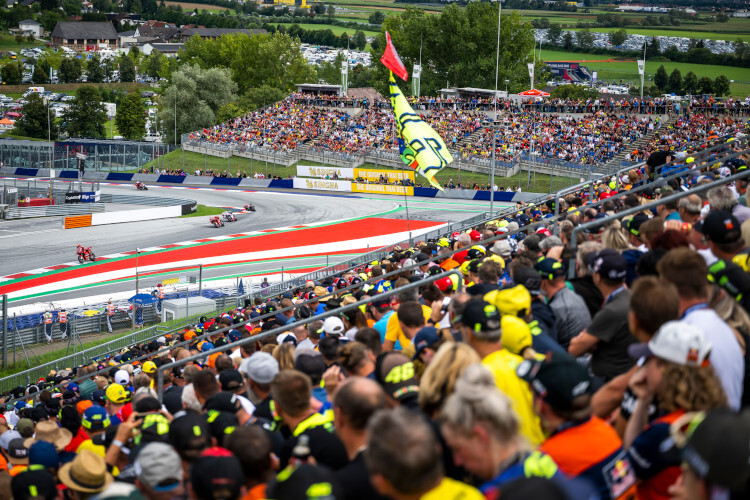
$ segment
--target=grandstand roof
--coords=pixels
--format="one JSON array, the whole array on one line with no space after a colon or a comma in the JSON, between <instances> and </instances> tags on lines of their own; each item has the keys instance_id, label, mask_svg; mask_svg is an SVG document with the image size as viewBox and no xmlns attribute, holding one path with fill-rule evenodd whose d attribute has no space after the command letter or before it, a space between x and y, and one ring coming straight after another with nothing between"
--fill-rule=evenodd
<instances>
[{"instance_id":1,"label":"grandstand roof","mask_svg":"<svg viewBox=\"0 0 750 500\"><path fill-rule=\"evenodd\" d=\"M295 84L297 87L299 92L313 93L314 94L333 95L342 96L342 89L341 85L320 84L308 83L301 83L299 84Z\"/></svg>"}]
</instances>

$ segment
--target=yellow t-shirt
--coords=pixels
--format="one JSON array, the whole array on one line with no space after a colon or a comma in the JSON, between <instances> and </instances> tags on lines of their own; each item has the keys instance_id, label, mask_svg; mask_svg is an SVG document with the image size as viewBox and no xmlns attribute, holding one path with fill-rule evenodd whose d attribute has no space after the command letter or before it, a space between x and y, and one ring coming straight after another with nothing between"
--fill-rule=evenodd
<instances>
[{"instance_id":1,"label":"yellow t-shirt","mask_svg":"<svg viewBox=\"0 0 750 500\"><path fill-rule=\"evenodd\" d=\"M89 439L82 442L77 449L75 453L79 453L83 450L89 450L95 453L105 459L106 449L104 446L94 444L92 440Z\"/></svg>"},{"instance_id":2,"label":"yellow t-shirt","mask_svg":"<svg viewBox=\"0 0 750 500\"><path fill-rule=\"evenodd\" d=\"M520 419L520 433L534 445L539 445L545 440L538 417L534 411L532 394L528 384L517 376L516 368L524 359L504 349L502 349L486 356L481 363L493 373L498 389L510 398L513 407Z\"/></svg>"},{"instance_id":3,"label":"yellow t-shirt","mask_svg":"<svg viewBox=\"0 0 750 500\"><path fill-rule=\"evenodd\" d=\"M485 498L479 490L465 483L444 477L439 485L422 496L419 500L484 500Z\"/></svg>"},{"instance_id":4,"label":"yellow t-shirt","mask_svg":"<svg viewBox=\"0 0 750 500\"><path fill-rule=\"evenodd\" d=\"M385 339L394 342L398 341L403 349L404 349L411 344L411 340L404 334L400 327L398 319L398 312L397 311L389 317L386 327ZM422 309L425 320L425 322L430 318L431 312L431 308L424 305L422 305Z\"/></svg>"}]
</instances>

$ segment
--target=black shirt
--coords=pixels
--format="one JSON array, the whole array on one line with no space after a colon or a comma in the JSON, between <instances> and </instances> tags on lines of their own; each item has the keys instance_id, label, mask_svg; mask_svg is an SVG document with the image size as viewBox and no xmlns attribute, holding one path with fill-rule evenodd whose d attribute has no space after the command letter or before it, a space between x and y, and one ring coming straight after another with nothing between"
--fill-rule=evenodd
<instances>
[{"instance_id":1,"label":"black shirt","mask_svg":"<svg viewBox=\"0 0 750 500\"><path fill-rule=\"evenodd\" d=\"M309 438L310 455L315 458L316 462L321 465L325 465L335 471L344 467L348 462L348 456L345 448L343 444L335 433L332 425L326 426L322 426L310 427L300 434L306 434ZM281 469L286 467L292 455L293 450L297 443L298 437L292 436L286 440L279 456Z\"/></svg>"},{"instance_id":2,"label":"black shirt","mask_svg":"<svg viewBox=\"0 0 750 500\"><path fill-rule=\"evenodd\" d=\"M267 397L257 404L253 413L254 416L272 421L275 420L271 410L270 404L272 400L270 393Z\"/></svg>"},{"instance_id":3,"label":"black shirt","mask_svg":"<svg viewBox=\"0 0 750 500\"><path fill-rule=\"evenodd\" d=\"M336 476L343 490L344 494L343 500L388 500L390 497L383 496L376 492L370 480L370 476L364 460L364 452L360 451L351 462L341 469L336 472Z\"/></svg>"},{"instance_id":4,"label":"black shirt","mask_svg":"<svg viewBox=\"0 0 750 500\"><path fill-rule=\"evenodd\" d=\"M591 368L595 375L607 381L627 371L635 364L635 360L628 354L628 346L638 340L629 332L628 321L630 292L624 288L610 296L609 300L595 316L586 331L599 339L592 356Z\"/></svg>"}]
</instances>

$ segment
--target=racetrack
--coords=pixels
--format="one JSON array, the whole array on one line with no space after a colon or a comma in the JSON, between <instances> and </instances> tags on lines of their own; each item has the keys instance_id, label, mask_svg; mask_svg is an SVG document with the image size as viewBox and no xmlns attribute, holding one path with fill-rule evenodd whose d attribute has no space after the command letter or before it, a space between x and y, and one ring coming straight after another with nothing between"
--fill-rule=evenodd
<instances>
[{"instance_id":1,"label":"racetrack","mask_svg":"<svg viewBox=\"0 0 750 500\"><path fill-rule=\"evenodd\" d=\"M103 185L101 192L156 197L160 195L193 199L204 205L241 209L244 203L253 202L257 212L238 215L238 220L217 229L209 225L207 217L174 218L162 220L63 230L60 218L0 222L0 250L5 257L0 263L0 276L7 276L0 284L0 293L13 288L13 304L58 300L121 292L128 293L134 289L134 272L118 275L116 282L111 274L100 280L90 277L94 284L68 280L68 286L55 292L47 285L33 289L29 285L26 295L19 290L18 279L48 275L50 270L78 267L74 260L76 243L92 246L97 256L128 260L137 249L165 254L149 270L141 253L141 285L152 286L142 273L170 268L170 261L186 264L204 263L204 280L250 275L278 275L282 265L289 272L302 273L384 244L399 241L413 229L427 230L442 223L458 221L486 210L489 202L408 198L408 215L412 223L407 222L404 198L381 195L340 196L321 194L153 187L146 193L136 192L132 185ZM364 223L368 232L357 237L340 233L335 225L322 230L338 243L313 247L290 227L345 220L362 219L349 227L358 228ZM219 237L222 241L234 237L249 238L246 245L226 250L226 262L222 261L222 254L205 254L201 257L172 258L172 252L187 244L216 245L206 239ZM258 233L271 228L280 229L286 234L274 239L275 248L253 253ZM90 269L92 276L100 266L98 261ZM156 276L151 281L158 282L162 276ZM401 219L390 224L389 219Z\"/></svg>"}]
</instances>

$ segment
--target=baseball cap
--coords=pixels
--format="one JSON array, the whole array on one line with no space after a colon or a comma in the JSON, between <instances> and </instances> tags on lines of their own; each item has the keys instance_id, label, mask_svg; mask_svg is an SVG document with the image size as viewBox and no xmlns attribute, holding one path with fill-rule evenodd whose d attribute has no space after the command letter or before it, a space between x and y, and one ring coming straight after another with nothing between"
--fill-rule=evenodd
<instances>
[{"instance_id":1,"label":"baseball cap","mask_svg":"<svg viewBox=\"0 0 750 500\"><path fill-rule=\"evenodd\" d=\"M501 324L501 317L500 312L496 306L483 300L475 299L467 302L463 312L460 317L460 323L476 332L500 330Z\"/></svg>"},{"instance_id":2,"label":"baseball cap","mask_svg":"<svg viewBox=\"0 0 750 500\"><path fill-rule=\"evenodd\" d=\"M742 490L750 477L750 414L746 412L738 414L728 409L722 408L706 413L700 412L692 418L685 436L680 436L679 420L673 424L671 430L676 443L685 443L682 452L682 458L698 476L704 479L709 483L732 490Z\"/></svg>"},{"instance_id":3,"label":"baseball cap","mask_svg":"<svg viewBox=\"0 0 750 500\"><path fill-rule=\"evenodd\" d=\"M141 426L141 433L135 436L134 440L136 445L144 445L153 442L168 442L169 420L161 413L150 412L144 416Z\"/></svg>"},{"instance_id":4,"label":"baseball cap","mask_svg":"<svg viewBox=\"0 0 750 500\"><path fill-rule=\"evenodd\" d=\"M114 384L110 384L107 388L105 394L106 399L116 404L122 404L126 402L128 398L127 392L122 385L116 383Z\"/></svg>"},{"instance_id":5,"label":"baseball cap","mask_svg":"<svg viewBox=\"0 0 750 500\"><path fill-rule=\"evenodd\" d=\"M429 260L430 257L426 254L424 253L420 253L413 257L416 262L420 264L424 262Z\"/></svg>"},{"instance_id":6,"label":"baseball cap","mask_svg":"<svg viewBox=\"0 0 750 500\"><path fill-rule=\"evenodd\" d=\"M152 361L145 361L142 367L142 372L149 374L156 372L157 368L155 363Z\"/></svg>"},{"instance_id":7,"label":"baseball cap","mask_svg":"<svg viewBox=\"0 0 750 500\"><path fill-rule=\"evenodd\" d=\"M683 321L669 321L661 326L655 335L648 343L631 344L628 349L631 356L635 358L654 356L676 364L699 366L708 358L711 349L711 345L701 330L694 326Z\"/></svg>"},{"instance_id":8,"label":"baseball cap","mask_svg":"<svg viewBox=\"0 0 750 500\"><path fill-rule=\"evenodd\" d=\"M170 426L168 436L169 442L183 458L191 461L198 458L199 453L211 446L211 434L209 426L203 415L195 411L189 410L188 411L178 412Z\"/></svg>"},{"instance_id":9,"label":"baseball cap","mask_svg":"<svg viewBox=\"0 0 750 500\"><path fill-rule=\"evenodd\" d=\"M375 379L383 388L386 393L393 398L398 401L411 397L417 396L419 391L419 384L415 376L413 362L401 352L387 352L380 354L376 360Z\"/></svg>"},{"instance_id":10,"label":"baseball cap","mask_svg":"<svg viewBox=\"0 0 750 500\"><path fill-rule=\"evenodd\" d=\"M33 436L34 428L34 422L29 418L23 418L18 421L15 428L19 433L23 437L27 438Z\"/></svg>"},{"instance_id":11,"label":"baseball cap","mask_svg":"<svg viewBox=\"0 0 750 500\"><path fill-rule=\"evenodd\" d=\"M312 349L303 348L295 351L295 361L294 368L299 371L309 376L314 382L321 379L323 374L327 368L326 362L320 353Z\"/></svg>"},{"instance_id":12,"label":"baseball cap","mask_svg":"<svg viewBox=\"0 0 750 500\"><path fill-rule=\"evenodd\" d=\"M137 478L151 489L160 492L170 491L180 486L183 478L182 462L176 451L168 444L157 442L147 444L140 450L134 463L134 471Z\"/></svg>"},{"instance_id":13,"label":"baseball cap","mask_svg":"<svg viewBox=\"0 0 750 500\"><path fill-rule=\"evenodd\" d=\"M435 327L426 326L419 330L411 343L415 348L415 353L412 358L412 360L416 360L421 352L426 348L434 344L440 340L440 337L438 331Z\"/></svg>"},{"instance_id":14,"label":"baseball cap","mask_svg":"<svg viewBox=\"0 0 750 500\"><path fill-rule=\"evenodd\" d=\"M47 500L54 500L57 496L58 491L56 487L55 479L50 472L40 465L32 465L12 478L10 483L13 500L26 500L36 497L41 497Z\"/></svg>"},{"instance_id":15,"label":"baseball cap","mask_svg":"<svg viewBox=\"0 0 750 500\"><path fill-rule=\"evenodd\" d=\"M285 332L280 334L277 336L277 343L280 345L284 343L292 343L296 348L297 342L296 337L292 334L289 332Z\"/></svg>"},{"instance_id":16,"label":"baseball cap","mask_svg":"<svg viewBox=\"0 0 750 500\"><path fill-rule=\"evenodd\" d=\"M338 317L334 316L330 316L324 320L323 329L326 335L343 335L345 331L345 326L342 320Z\"/></svg>"},{"instance_id":17,"label":"baseball cap","mask_svg":"<svg viewBox=\"0 0 750 500\"><path fill-rule=\"evenodd\" d=\"M438 289L443 292L455 291L456 287L451 277L455 275L448 275L434 282Z\"/></svg>"},{"instance_id":18,"label":"baseball cap","mask_svg":"<svg viewBox=\"0 0 750 500\"><path fill-rule=\"evenodd\" d=\"M618 252L612 249L605 248L595 254L592 258L590 268L592 272L600 275L612 281L623 281L627 274L627 263L624 257Z\"/></svg>"},{"instance_id":19,"label":"baseball cap","mask_svg":"<svg viewBox=\"0 0 750 500\"><path fill-rule=\"evenodd\" d=\"M244 484L244 476L239 459L225 448L213 447L204 451L199 459L192 464L190 474L193 491L199 500L235 500L239 497L241 488Z\"/></svg>"},{"instance_id":20,"label":"baseball cap","mask_svg":"<svg viewBox=\"0 0 750 500\"><path fill-rule=\"evenodd\" d=\"M243 373L251 380L257 383L265 384L270 383L279 372L279 363L271 354L264 352L256 352L249 357L242 361L239 371Z\"/></svg>"},{"instance_id":21,"label":"baseball cap","mask_svg":"<svg viewBox=\"0 0 750 500\"><path fill-rule=\"evenodd\" d=\"M106 429L110 424L110 420L106 411L102 406L95 405L88 408L84 413L82 419L82 426L88 431L96 431Z\"/></svg>"},{"instance_id":22,"label":"baseball cap","mask_svg":"<svg viewBox=\"0 0 750 500\"><path fill-rule=\"evenodd\" d=\"M544 279L551 280L565 276L565 270L561 262L552 258L544 258L537 262L534 266L538 274Z\"/></svg>"},{"instance_id":23,"label":"baseball cap","mask_svg":"<svg viewBox=\"0 0 750 500\"><path fill-rule=\"evenodd\" d=\"M204 404L204 410L216 410L233 414L242 409L242 406L240 401L236 395L228 392L218 392L208 398Z\"/></svg>"},{"instance_id":24,"label":"baseball cap","mask_svg":"<svg viewBox=\"0 0 750 500\"><path fill-rule=\"evenodd\" d=\"M129 373L124 369L120 369L115 373L114 378L114 382L122 386L128 386L130 379Z\"/></svg>"},{"instance_id":25,"label":"baseball cap","mask_svg":"<svg viewBox=\"0 0 750 500\"><path fill-rule=\"evenodd\" d=\"M267 498L276 498L288 500L323 500L344 499L345 495L334 473L325 467L307 464L302 464L289 474L280 474L269 483L267 490Z\"/></svg>"},{"instance_id":26,"label":"baseball cap","mask_svg":"<svg viewBox=\"0 0 750 500\"><path fill-rule=\"evenodd\" d=\"M554 408L565 411L573 410L573 404L575 399L580 396L592 393L591 381L587 369L566 353L556 352L550 352L543 361L533 361L525 360L519 364L516 370L518 376L530 383L535 392Z\"/></svg>"},{"instance_id":27,"label":"baseball cap","mask_svg":"<svg viewBox=\"0 0 750 500\"><path fill-rule=\"evenodd\" d=\"M541 286L542 278L539 273L530 267L523 266L521 267L517 267L513 272L513 279L518 285L522 285L533 295L539 295Z\"/></svg>"},{"instance_id":28,"label":"baseball cap","mask_svg":"<svg viewBox=\"0 0 750 500\"><path fill-rule=\"evenodd\" d=\"M29 463L28 450L25 445L25 440L20 437L10 441L8 448L8 452L9 460L12 465L25 465Z\"/></svg>"},{"instance_id":29,"label":"baseball cap","mask_svg":"<svg viewBox=\"0 0 750 500\"><path fill-rule=\"evenodd\" d=\"M0 447L4 450L8 450L10 442L17 438L21 438L22 437L18 431L14 430L8 430L0 435Z\"/></svg>"},{"instance_id":30,"label":"baseball cap","mask_svg":"<svg viewBox=\"0 0 750 500\"><path fill-rule=\"evenodd\" d=\"M29 447L29 465L41 465L46 468L56 469L59 465L59 456L54 444L46 441L37 441Z\"/></svg>"},{"instance_id":31,"label":"baseball cap","mask_svg":"<svg viewBox=\"0 0 750 500\"><path fill-rule=\"evenodd\" d=\"M709 212L709 213L703 221L701 231L707 239L715 243L722 244L734 243L742 239L740 223L729 211L719 210Z\"/></svg>"},{"instance_id":32,"label":"baseball cap","mask_svg":"<svg viewBox=\"0 0 750 500\"><path fill-rule=\"evenodd\" d=\"M522 285L518 285L514 287L491 291L484 295L484 300L496 306L501 315L525 316L530 311L531 305L531 296L529 291Z\"/></svg>"},{"instance_id":33,"label":"baseball cap","mask_svg":"<svg viewBox=\"0 0 750 500\"><path fill-rule=\"evenodd\" d=\"M481 233L478 232L480 231L475 230L471 230L469 233L470 239L473 241L480 241L481 239Z\"/></svg>"},{"instance_id":34,"label":"baseball cap","mask_svg":"<svg viewBox=\"0 0 750 500\"><path fill-rule=\"evenodd\" d=\"M650 220L646 214L642 213L638 213L628 220L627 225L627 230L636 237L640 237L640 228L642 224Z\"/></svg>"},{"instance_id":35,"label":"baseball cap","mask_svg":"<svg viewBox=\"0 0 750 500\"><path fill-rule=\"evenodd\" d=\"M244 380L241 374L238 370L234 369L228 369L223 371L219 375L219 381L223 392L224 391L234 391L243 386Z\"/></svg>"}]
</instances>

